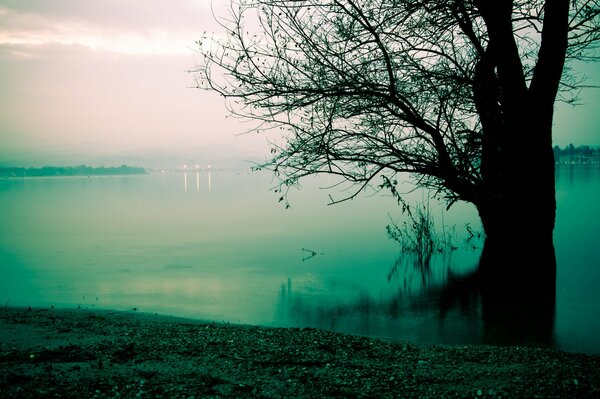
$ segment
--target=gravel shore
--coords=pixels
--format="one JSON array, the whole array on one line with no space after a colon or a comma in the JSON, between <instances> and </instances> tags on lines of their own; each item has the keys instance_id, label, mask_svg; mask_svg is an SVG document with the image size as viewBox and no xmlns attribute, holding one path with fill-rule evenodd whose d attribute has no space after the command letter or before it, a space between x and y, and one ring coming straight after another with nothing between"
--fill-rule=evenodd
<instances>
[{"instance_id":1,"label":"gravel shore","mask_svg":"<svg viewBox=\"0 0 600 399\"><path fill-rule=\"evenodd\" d=\"M214 324L192 320L134 312L78 309L42 309L2 308L0 312L0 398L143 398L258 397L271 398L384 397L536 398L600 398L600 357L545 349L516 347L462 346L421 346L309 329L271 328Z\"/></svg>"}]
</instances>

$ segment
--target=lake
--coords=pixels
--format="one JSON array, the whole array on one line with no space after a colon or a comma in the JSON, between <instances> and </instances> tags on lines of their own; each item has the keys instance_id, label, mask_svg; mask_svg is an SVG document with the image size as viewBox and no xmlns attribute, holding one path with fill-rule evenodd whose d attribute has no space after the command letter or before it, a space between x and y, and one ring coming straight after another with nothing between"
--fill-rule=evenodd
<instances>
[{"instance_id":1,"label":"lake","mask_svg":"<svg viewBox=\"0 0 600 399\"><path fill-rule=\"evenodd\" d=\"M331 191L319 189L336 183L324 177L306 181L300 191L291 190L288 210L269 189L275 184L267 173L219 171L173 172L136 176L0 179L0 300L6 305L131 309L190 317L212 321L277 326L318 327L343 332L424 343L487 343L477 303L440 312L439 297L427 294L476 268L482 242L468 239L466 224L474 231L481 230L475 210L467 204L457 204L448 211L434 200L428 202L438 233L447 236L456 250L436 255L427 268L416 266L414 256L401 252L397 243L387 237L386 228L391 219L401 224L406 218L391 196L370 191L350 201L328 207L329 193L338 198L345 194L338 188ZM562 167L557 170L557 214L555 241L558 267L556 301L551 346L570 351L600 354L600 168ZM418 204L427 196L405 184L408 204Z\"/></svg>"}]
</instances>

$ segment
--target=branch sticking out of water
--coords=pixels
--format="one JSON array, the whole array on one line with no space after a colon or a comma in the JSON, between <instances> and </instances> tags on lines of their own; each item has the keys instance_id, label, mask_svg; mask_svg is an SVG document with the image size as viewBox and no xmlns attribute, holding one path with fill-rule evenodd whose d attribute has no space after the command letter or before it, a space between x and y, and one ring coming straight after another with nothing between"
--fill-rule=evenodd
<instances>
[{"instance_id":1,"label":"branch sticking out of water","mask_svg":"<svg viewBox=\"0 0 600 399\"><path fill-rule=\"evenodd\" d=\"M317 255L324 255L324 253L319 253L310 249L302 248L302 251L310 254L302 259L304 261L305 261L314 257Z\"/></svg>"}]
</instances>

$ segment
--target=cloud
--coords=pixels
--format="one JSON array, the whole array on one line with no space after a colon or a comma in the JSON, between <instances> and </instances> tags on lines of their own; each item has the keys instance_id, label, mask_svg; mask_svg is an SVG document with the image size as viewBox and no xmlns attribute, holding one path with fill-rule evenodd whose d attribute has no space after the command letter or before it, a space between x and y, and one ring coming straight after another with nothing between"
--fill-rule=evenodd
<instances>
[{"instance_id":1,"label":"cloud","mask_svg":"<svg viewBox=\"0 0 600 399\"><path fill-rule=\"evenodd\" d=\"M59 45L82 46L94 51L111 52L123 54L158 55L171 55L188 54L193 51L194 42L203 31L214 29L215 25L208 0L194 1L183 1L131 0L127 1L115 0L92 1L78 0L34 1L4 1L0 8L0 45L20 46L31 51L33 46Z\"/></svg>"},{"instance_id":2,"label":"cloud","mask_svg":"<svg viewBox=\"0 0 600 399\"><path fill-rule=\"evenodd\" d=\"M0 6L21 15L37 15L50 20L76 20L98 25L109 26L120 29L129 29L133 30L146 29L150 27L176 29L196 29L197 25L212 20L210 12L211 0L173 0L169 1L159 0L29 0L14 0L10 1L2 0ZM214 0L218 4L221 0Z\"/></svg>"}]
</instances>

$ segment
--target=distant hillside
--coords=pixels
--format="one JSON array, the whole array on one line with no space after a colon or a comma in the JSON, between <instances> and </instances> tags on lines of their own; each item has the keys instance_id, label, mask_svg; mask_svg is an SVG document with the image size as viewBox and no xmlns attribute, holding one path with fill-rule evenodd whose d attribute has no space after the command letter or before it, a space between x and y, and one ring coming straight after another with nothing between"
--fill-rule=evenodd
<instances>
[{"instance_id":1,"label":"distant hillside","mask_svg":"<svg viewBox=\"0 0 600 399\"><path fill-rule=\"evenodd\" d=\"M147 174L146 169L139 167L132 167L125 165L118 167L91 167L84 165L70 167L66 166L46 166L39 168L9 167L0 167L0 177L36 177L59 176L85 176L108 175L132 175Z\"/></svg>"}]
</instances>

